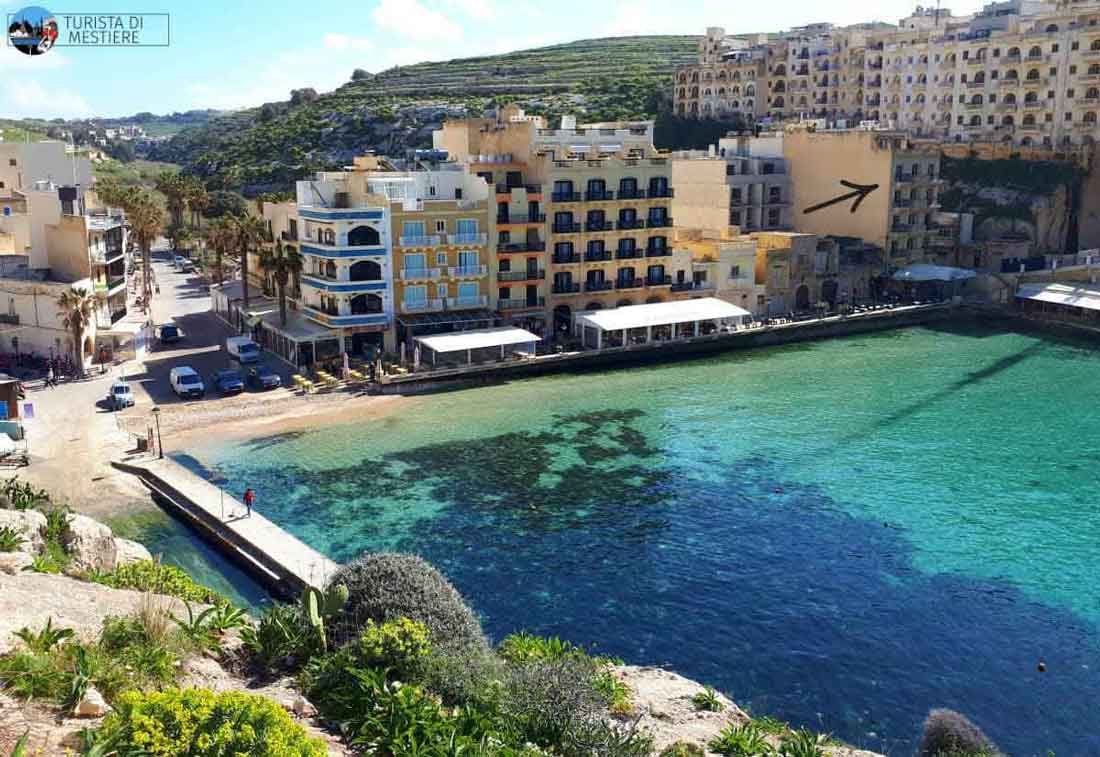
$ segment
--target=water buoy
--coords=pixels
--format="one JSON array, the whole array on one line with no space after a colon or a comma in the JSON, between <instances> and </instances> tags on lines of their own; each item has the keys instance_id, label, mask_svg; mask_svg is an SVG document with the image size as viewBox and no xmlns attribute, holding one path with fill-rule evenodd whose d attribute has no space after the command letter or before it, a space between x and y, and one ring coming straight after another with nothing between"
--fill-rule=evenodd
<instances>
[{"instance_id":1,"label":"water buoy","mask_svg":"<svg viewBox=\"0 0 1100 757\"><path fill-rule=\"evenodd\" d=\"M1038 672L1042 673L1045 672L1046 668L1045 664L1043 661L1039 661L1037 666Z\"/></svg>"}]
</instances>

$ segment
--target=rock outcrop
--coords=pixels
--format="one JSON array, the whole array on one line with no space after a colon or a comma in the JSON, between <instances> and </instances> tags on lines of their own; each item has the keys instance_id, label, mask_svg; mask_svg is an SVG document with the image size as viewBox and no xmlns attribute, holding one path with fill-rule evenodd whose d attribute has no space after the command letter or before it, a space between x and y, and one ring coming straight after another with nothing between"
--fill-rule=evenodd
<instances>
[{"instance_id":1,"label":"rock outcrop","mask_svg":"<svg viewBox=\"0 0 1100 757\"><path fill-rule=\"evenodd\" d=\"M74 515L69 518L63 537L64 546L72 558L71 569L75 571L95 571L110 572L120 565L136 561L153 559L145 547L133 541L116 537L108 526L83 515Z\"/></svg>"},{"instance_id":2,"label":"rock outcrop","mask_svg":"<svg viewBox=\"0 0 1100 757\"><path fill-rule=\"evenodd\" d=\"M19 511L15 510L0 510L0 528L9 528L22 534L24 539L23 545L16 551L37 554L42 551L47 523L46 517L42 513L32 510Z\"/></svg>"}]
</instances>

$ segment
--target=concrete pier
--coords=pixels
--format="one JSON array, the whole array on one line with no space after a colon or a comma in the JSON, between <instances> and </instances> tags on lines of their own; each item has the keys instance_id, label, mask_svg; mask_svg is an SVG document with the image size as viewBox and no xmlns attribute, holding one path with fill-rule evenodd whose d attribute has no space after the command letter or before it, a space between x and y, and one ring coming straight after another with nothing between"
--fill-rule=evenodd
<instances>
[{"instance_id":1,"label":"concrete pier","mask_svg":"<svg viewBox=\"0 0 1100 757\"><path fill-rule=\"evenodd\" d=\"M305 586L323 587L339 565L277 526L255 510L246 518L244 504L171 459L135 458L111 461L115 468L137 475L153 493L156 501L170 513L194 528L210 543L275 594L285 598L295 598Z\"/></svg>"}]
</instances>

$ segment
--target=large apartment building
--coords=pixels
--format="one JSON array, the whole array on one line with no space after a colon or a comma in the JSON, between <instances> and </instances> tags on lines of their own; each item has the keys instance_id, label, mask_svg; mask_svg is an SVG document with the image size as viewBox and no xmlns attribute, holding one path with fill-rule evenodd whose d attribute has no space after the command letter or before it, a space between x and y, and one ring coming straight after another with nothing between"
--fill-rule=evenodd
<instances>
[{"instance_id":1,"label":"large apartment building","mask_svg":"<svg viewBox=\"0 0 1100 757\"><path fill-rule=\"evenodd\" d=\"M921 10L895 26L868 24L842 28L819 24L769 36L727 37L721 28L710 28L701 42L699 63L681 68L674 79L674 110L685 117L732 118L738 113L747 121L811 118L849 126L868 120L918 135L958 141L985 139L1027 146L1057 147L1083 143L1100 135L1100 3L1096 0L1061 0L1047 3L1024 0L991 3L972 17L955 17L948 11Z\"/></svg>"}]
</instances>

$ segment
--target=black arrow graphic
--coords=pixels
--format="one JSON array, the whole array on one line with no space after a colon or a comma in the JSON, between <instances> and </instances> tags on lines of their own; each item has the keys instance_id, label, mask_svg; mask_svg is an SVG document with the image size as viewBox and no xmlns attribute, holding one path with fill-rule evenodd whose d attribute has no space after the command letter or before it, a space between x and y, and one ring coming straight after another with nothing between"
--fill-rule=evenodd
<instances>
[{"instance_id":1,"label":"black arrow graphic","mask_svg":"<svg viewBox=\"0 0 1100 757\"><path fill-rule=\"evenodd\" d=\"M803 212L809 214L833 205L855 198L855 202L851 206L850 212L854 214L867 196L880 186L877 184L870 184L866 185L858 184L844 180L838 182L843 186L854 190L821 203L806 208Z\"/></svg>"}]
</instances>

